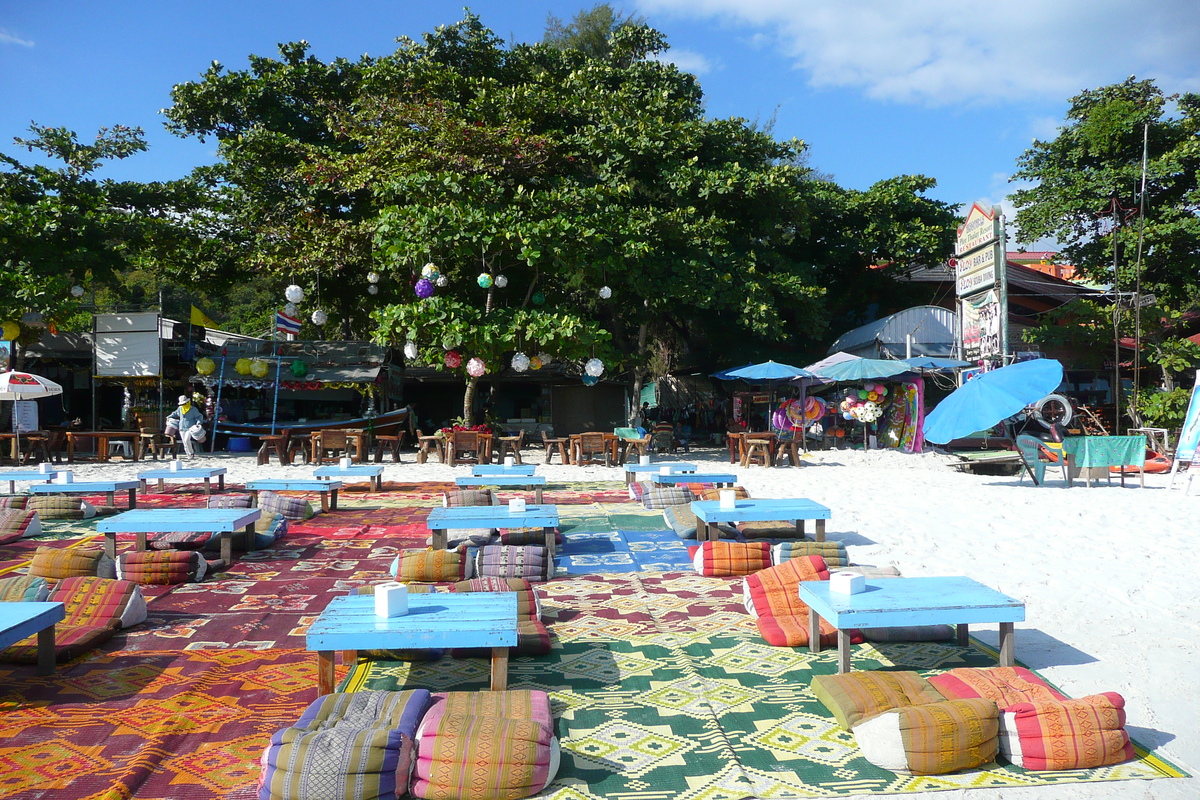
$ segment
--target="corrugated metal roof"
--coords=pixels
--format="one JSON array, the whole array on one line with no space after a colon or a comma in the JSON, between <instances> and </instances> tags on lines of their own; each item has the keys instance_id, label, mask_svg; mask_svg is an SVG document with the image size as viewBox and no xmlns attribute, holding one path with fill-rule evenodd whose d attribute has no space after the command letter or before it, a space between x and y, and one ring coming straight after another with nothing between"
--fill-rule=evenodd
<instances>
[{"instance_id":1,"label":"corrugated metal roof","mask_svg":"<svg viewBox=\"0 0 1200 800\"><path fill-rule=\"evenodd\" d=\"M956 314L952 311L936 306L918 306L910 308L844 333L829 349L830 353L843 352L870 358L903 358L906 354L908 335L913 336L912 355L948 356L953 353L955 340Z\"/></svg>"}]
</instances>

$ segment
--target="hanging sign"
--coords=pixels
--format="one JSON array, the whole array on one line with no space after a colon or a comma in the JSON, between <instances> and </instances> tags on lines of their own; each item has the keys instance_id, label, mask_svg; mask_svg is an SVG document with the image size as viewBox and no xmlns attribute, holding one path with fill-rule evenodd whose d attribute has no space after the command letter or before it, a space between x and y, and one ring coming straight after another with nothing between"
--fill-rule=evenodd
<instances>
[{"instance_id":1,"label":"hanging sign","mask_svg":"<svg viewBox=\"0 0 1200 800\"><path fill-rule=\"evenodd\" d=\"M962 342L964 359L974 361L988 361L998 358L1002 353L1001 341L1002 337L1002 305L996 291L989 291L983 294L963 299L961 303L962 315Z\"/></svg>"}]
</instances>

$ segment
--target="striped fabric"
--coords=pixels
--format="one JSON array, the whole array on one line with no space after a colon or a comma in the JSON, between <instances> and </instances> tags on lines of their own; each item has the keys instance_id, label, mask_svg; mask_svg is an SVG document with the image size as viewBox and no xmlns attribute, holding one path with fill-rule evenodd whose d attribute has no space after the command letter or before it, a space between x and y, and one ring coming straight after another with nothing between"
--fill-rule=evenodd
<instances>
[{"instance_id":1,"label":"striped fabric","mask_svg":"<svg viewBox=\"0 0 1200 800\"><path fill-rule=\"evenodd\" d=\"M190 550L152 550L144 552L128 552L121 554L117 561L117 572L118 578L143 585L168 585L202 581L206 575L207 563L198 551Z\"/></svg>"},{"instance_id":2,"label":"striped fabric","mask_svg":"<svg viewBox=\"0 0 1200 800\"><path fill-rule=\"evenodd\" d=\"M212 495L208 497L207 503L207 507L211 509L235 509L250 508L252 505L252 499L250 495L227 494L228 495Z\"/></svg>"},{"instance_id":3,"label":"striped fabric","mask_svg":"<svg viewBox=\"0 0 1200 800\"><path fill-rule=\"evenodd\" d=\"M991 668L957 668L932 677L930 681L944 696L951 699L984 698L993 700L1003 711L1018 703L1041 703L1068 699L1031 671L1022 667L995 667Z\"/></svg>"},{"instance_id":4,"label":"striped fabric","mask_svg":"<svg viewBox=\"0 0 1200 800\"><path fill-rule=\"evenodd\" d=\"M468 490L454 490L443 492L443 499L445 507L478 506L485 506L494 505L491 489L470 489Z\"/></svg>"},{"instance_id":5,"label":"striped fabric","mask_svg":"<svg viewBox=\"0 0 1200 800\"><path fill-rule=\"evenodd\" d=\"M680 539L695 539L697 530L698 522L688 503L666 507L662 511L665 523L673 530Z\"/></svg>"},{"instance_id":6,"label":"striped fabric","mask_svg":"<svg viewBox=\"0 0 1200 800\"><path fill-rule=\"evenodd\" d=\"M1031 770L1063 770L1102 767L1119 763L1134 758L1133 747L1124 728L1126 719L1123 697L1116 693L1105 693L1077 699L1030 703L1018 703L1001 713L999 740L1001 753L1015 765Z\"/></svg>"},{"instance_id":7,"label":"striped fabric","mask_svg":"<svg viewBox=\"0 0 1200 800\"><path fill-rule=\"evenodd\" d=\"M80 519L84 518L83 502L77 497L58 495L36 495L28 498L25 508L38 511L43 519L55 518L72 519Z\"/></svg>"},{"instance_id":8,"label":"striped fabric","mask_svg":"<svg viewBox=\"0 0 1200 800\"><path fill-rule=\"evenodd\" d=\"M517 598L518 643L509 649L512 656L527 655L543 655L551 651L551 638L548 630L541 620L540 605L536 591L525 578L480 577L454 584L450 589L455 592L512 592ZM455 658L490 656L490 649L480 648L455 648L451 653Z\"/></svg>"},{"instance_id":9,"label":"striped fabric","mask_svg":"<svg viewBox=\"0 0 1200 800\"><path fill-rule=\"evenodd\" d=\"M798 598L799 583L808 580L828 580L829 572L822 557L813 555L792 559L748 576L743 581L743 601L748 613L755 617L758 630L769 645L791 647L806 646L809 642L809 607ZM822 645L834 645L837 641L837 630L822 618L819 622ZM851 628L848 632L852 643L861 643L863 639L861 632Z\"/></svg>"},{"instance_id":10,"label":"striped fabric","mask_svg":"<svg viewBox=\"0 0 1200 800\"><path fill-rule=\"evenodd\" d=\"M261 759L262 770L259 782L259 800L352 800L382 798L391 800L407 793L414 750L413 742L417 726L430 703L430 693L424 689L402 691L364 691L326 695L311 703L296 724L274 734Z\"/></svg>"},{"instance_id":11,"label":"striped fabric","mask_svg":"<svg viewBox=\"0 0 1200 800\"><path fill-rule=\"evenodd\" d=\"M464 579L464 556L458 550L430 550L426 551L408 551L399 555L393 563L392 574L398 582L427 582L458 581Z\"/></svg>"},{"instance_id":12,"label":"striped fabric","mask_svg":"<svg viewBox=\"0 0 1200 800\"><path fill-rule=\"evenodd\" d=\"M64 579L46 599L51 602L64 602L65 619L55 626L55 660L60 663L76 658L110 639L118 629L143 621L146 617L145 601L137 585L130 582L86 576ZM35 634L0 652L0 661L8 663L37 663L37 635Z\"/></svg>"},{"instance_id":13,"label":"striped fabric","mask_svg":"<svg viewBox=\"0 0 1200 800\"><path fill-rule=\"evenodd\" d=\"M725 577L749 575L771 567L770 545L765 542L744 543L719 541L706 541L697 546L688 548L694 567L699 574L709 577Z\"/></svg>"},{"instance_id":14,"label":"striped fabric","mask_svg":"<svg viewBox=\"0 0 1200 800\"><path fill-rule=\"evenodd\" d=\"M0 578L0 602L19 602L44 601L50 592L50 584L43 578L25 575Z\"/></svg>"},{"instance_id":15,"label":"striped fabric","mask_svg":"<svg viewBox=\"0 0 1200 800\"><path fill-rule=\"evenodd\" d=\"M715 501L719 501L721 491L734 491L736 499L749 499L750 495L747 489L739 485L735 485L732 489L703 488L692 492L695 500Z\"/></svg>"},{"instance_id":16,"label":"striped fabric","mask_svg":"<svg viewBox=\"0 0 1200 800\"><path fill-rule=\"evenodd\" d=\"M864 757L874 765L900 774L917 775L939 775L977 767L994 761L998 752L999 711L993 701L981 699L947 701L893 709L859 723L853 731Z\"/></svg>"},{"instance_id":17,"label":"striped fabric","mask_svg":"<svg viewBox=\"0 0 1200 800\"><path fill-rule=\"evenodd\" d=\"M94 576L110 578L115 577L115 565L112 559L105 554L103 550L79 547L69 547L63 548L39 545L30 564L29 574L55 581L78 576Z\"/></svg>"},{"instance_id":18,"label":"striped fabric","mask_svg":"<svg viewBox=\"0 0 1200 800\"><path fill-rule=\"evenodd\" d=\"M148 543L148 547L154 550L200 550L211 540L216 542L216 546L219 546L219 537L210 532L167 532L153 534Z\"/></svg>"},{"instance_id":19,"label":"striped fabric","mask_svg":"<svg viewBox=\"0 0 1200 800\"><path fill-rule=\"evenodd\" d=\"M5 495L0 497L0 509L26 509L29 499L29 495Z\"/></svg>"},{"instance_id":20,"label":"striped fabric","mask_svg":"<svg viewBox=\"0 0 1200 800\"><path fill-rule=\"evenodd\" d=\"M258 503L263 515L270 515L279 514L290 520L305 520L313 517L315 513L312 504L306 499L299 497L285 496L271 491L264 491L259 493Z\"/></svg>"},{"instance_id":21,"label":"striped fabric","mask_svg":"<svg viewBox=\"0 0 1200 800\"><path fill-rule=\"evenodd\" d=\"M675 486L661 486L648 482L641 482L640 499L646 509L659 510L672 506L688 503L692 500L692 495L686 488Z\"/></svg>"},{"instance_id":22,"label":"striped fabric","mask_svg":"<svg viewBox=\"0 0 1200 800\"><path fill-rule=\"evenodd\" d=\"M813 695L830 711L841 726L848 730L864 720L894 708L940 702L945 699L928 680L913 671L898 671L892 672L869 671L815 676L810 685Z\"/></svg>"},{"instance_id":23,"label":"striped fabric","mask_svg":"<svg viewBox=\"0 0 1200 800\"><path fill-rule=\"evenodd\" d=\"M509 578L523 578L530 581L548 581L554 570L553 562L544 546L520 546L488 545L480 548L475 559L474 574L480 577Z\"/></svg>"},{"instance_id":24,"label":"striped fabric","mask_svg":"<svg viewBox=\"0 0 1200 800\"><path fill-rule=\"evenodd\" d=\"M23 538L38 536L41 532L40 518L36 511L20 509L0 509L0 545Z\"/></svg>"},{"instance_id":25,"label":"striped fabric","mask_svg":"<svg viewBox=\"0 0 1200 800\"><path fill-rule=\"evenodd\" d=\"M772 560L774 564L779 564L790 559L814 555L821 556L829 570L841 568L850 565L844 542L835 541L816 542L812 541L793 541L781 542L772 547ZM794 524L789 526L794 532Z\"/></svg>"},{"instance_id":26,"label":"striped fabric","mask_svg":"<svg viewBox=\"0 0 1200 800\"><path fill-rule=\"evenodd\" d=\"M531 528L502 529L499 534L499 544L514 546L533 545L544 545L545 540L544 529L539 527ZM564 541L561 533L555 531L555 543L561 545Z\"/></svg>"}]
</instances>

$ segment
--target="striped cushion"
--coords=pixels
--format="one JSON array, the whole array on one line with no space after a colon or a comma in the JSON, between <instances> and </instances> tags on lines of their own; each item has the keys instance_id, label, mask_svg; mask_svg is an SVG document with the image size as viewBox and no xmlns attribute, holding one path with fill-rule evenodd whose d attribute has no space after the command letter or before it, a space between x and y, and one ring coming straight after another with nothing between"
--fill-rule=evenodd
<instances>
[{"instance_id":1,"label":"striped cushion","mask_svg":"<svg viewBox=\"0 0 1200 800\"><path fill-rule=\"evenodd\" d=\"M468 506L493 505L493 496L490 489L471 489L469 490L451 490L443 493L444 506L451 507Z\"/></svg>"},{"instance_id":2,"label":"striped cushion","mask_svg":"<svg viewBox=\"0 0 1200 800\"><path fill-rule=\"evenodd\" d=\"M769 544L765 542L744 543L717 541L705 541L698 546L688 548L694 567L699 574L710 577L724 577L748 575L762 570L771 566L771 557Z\"/></svg>"},{"instance_id":3,"label":"striped cushion","mask_svg":"<svg viewBox=\"0 0 1200 800\"><path fill-rule=\"evenodd\" d=\"M274 492L264 491L259 493L258 503L263 515L270 515L279 514L290 520L305 520L313 517L315 512L311 503L304 498L280 495Z\"/></svg>"},{"instance_id":4,"label":"striped cushion","mask_svg":"<svg viewBox=\"0 0 1200 800\"><path fill-rule=\"evenodd\" d=\"M532 581L548 581L554 570L553 562L544 546L520 546L488 545L480 548L475 560L475 575L482 577L509 578L522 578Z\"/></svg>"},{"instance_id":5,"label":"striped cushion","mask_svg":"<svg viewBox=\"0 0 1200 800\"><path fill-rule=\"evenodd\" d=\"M517 595L517 614L519 619L528 619L541 620L540 602L537 593L528 580L521 578L491 577L478 577L473 579L456 583L450 589L455 592L511 592Z\"/></svg>"},{"instance_id":6,"label":"striped cushion","mask_svg":"<svg viewBox=\"0 0 1200 800\"><path fill-rule=\"evenodd\" d=\"M735 494L735 499L750 499L749 491L740 485L736 485L730 489L722 489L712 488L698 489L693 493L696 500L715 501L719 501L721 492L726 491L733 491Z\"/></svg>"},{"instance_id":7,"label":"striped cushion","mask_svg":"<svg viewBox=\"0 0 1200 800\"><path fill-rule=\"evenodd\" d=\"M1035 703L1066 700L1066 696L1059 692L1034 673L1024 667L996 667L992 668L957 668L932 677L930 681L945 697L952 699L983 698L993 700L1003 711L1018 703Z\"/></svg>"},{"instance_id":8,"label":"striped cushion","mask_svg":"<svg viewBox=\"0 0 1200 800\"><path fill-rule=\"evenodd\" d=\"M813 555L821 556L829 569L841 568L850 564L844 543L836 541L828 541L822 542L793 540L782 542L771 547L773 564L779 564L789 559ZM791 528L794 533L794 524Z\"/></svg>"},{"instance_id":9,"label":"striped cushion","mask_svg":"<svg viewBox=\"0 0 1200 800\"><path fill-rule=\"evenodd\" d=\"M464 556L456 550L405 551L393 561L391 573L396 580L402 582L427 582L458 581L465 578Z\"/></svg>"},{"instance_id":10,"label":"striped cushion","mask_svg":"<svg viewBox=\"0 0 1200 800\"><path fill-rule=\"evenodd\" d=\"M941 702L945 699L929 681L913 671L868 671L815 676L810 687L814 696L833 714L839 725L848 730L862 721L892 708Z\"/></svg>"},{"instance_id":11,"label":"striped cushion","mask_svg":"<svg viewBox=\"0 0 1200 800\"><path fill-rule=\"evenodd\" d=\"M676 534L681 539L692 539L696 538L698 522L688 503L670 506L663 509L663 516L666 523Z\"/></svg>"},{"instance_id":12,"label":"striped cushion","mask_svg":"<svg viewBox=\"0 0 1200 800\"><path fill-rule=\"evenodd\" d=\"M414 752L415 730L430 703L430 693L424 689L401 691L363 691L326 695L311 703L295 725L274 733L261 759L259 794L260 800L351 800L381 798L392 800L407 793Z\"/></svg>"},{"instance_id":13,"label":"striped cushion","mask_svg":"<svg viewBox=\"0 0 1200 800\"><path fill-rule=\"evenodd\" d=\"M78 576L93 576L112 579L115 575L115 563L103 550L80 547L64 547L39 546L36 551L30 564L29 574L55 581Z\"/></svg>"},{"instance_id":14,"label":"striped cushion","mask_svg":"<svg viewBox=\"0 0 1200 800\"><path fill-rule=\"evenodd\" d=\"M249 495L227 494L229 495L213 495L208 497L207 502L207 507L211 509L239 509L252 507L252 497Z\"/></svg>"},{"instance_id":15,"label":"striped cushion","mask_svg":"<svg viewBox=\"0 0 1200 800\"><path fill-rule=\"evenodd\" d=\"M646 509L662 509L691 502L692 497L686 488L675 486L661 486L645 481L642 485L641 501Z\"/></svg>"},{"instance_id":16,"label":"striped cushion","mask_svg":"<svg viewBox=\"0 0 1200 800\"><path fill-rule=\"evenodd\" d=\"M748 576L743 580L743 600L747 613L756 618L764 615L807 614L809 608L798 600L799 584L804 581L829 580L829 569L820 555L814 555L791 559Z\"/></svg>"},{"instance_id":17,"label":"striped cushion","mask_svg":"<svg viewBox=\"0 0 1200 800\"><path fill-rule=\"evenodd\" d=\"M36 511L19 509L0 509L0 544L9 542L24 538L34 537L41 534L41 528L40 517Z\"/></svg>"},{"instance_id":18,"label":"striped cushion","mask_svg":"<svg viewBox=\"0 0 1200 800\"><path fill-rule=\"evenodd\" d=\"M1134 758L1133 746L1124 727L1126 719L1124 698L1116 693L1105 693L1082 698L1032 703L1017 703L1000 714L999 746L1001 754L1017 766L1032 770L1064 770L1094 768L1120 763Z\"/></svg>"},{"instance_id":19,"label":"striped cushion","mask_svg":"<svg viewBox=\"0 0 1200 800\"><path fill-rule=\"evenodd\" d=\"M207 570L207 563L198 551L190 550L172 550L156 551L152 550L144 552L128 552L121 554L117 561L117 577L121 579L144 585L168 585L203 581Z\"/></svg>"},{"instance_id":20,"label":"striped cushion","mask_svg":"<svg viewBox=\"0 0 1200 800\"><path fill-rule=\"evenodd\" d=\"M863 756L875 766L905 775L938 775L977 767L994 761L998 751L999 711L993 701L981 699L945 701L890 710L859 723L853 730Z\"/></svg>"},{"instance_id":21,"label":"striped cushion","mask_svg":"<svg viewBox=\"0 0 1200 800\"><path fill-rule=\"evenodd\" d=\"M210 532L167 532L152 534L147 545L153 550L200 550L211 540L216 541L219 547L219 536Z\"/></svg>"},{"instance_id":22,"label":"striped cushion","mask_svg":"<svg viewBox=\"0 0 1200 800\"><path fill-rule=\"evenodd\" d=\"M0 509L26 509L30 497L27 495L6 495L0 497Z\"/></svg>"},{"instance_id":23,"label":"striped cushion","mask_svg":"<svg viewBox=\"0 0 1200 800\"><path fill-rule=\"evenodd\" d=\"M50 592L50 585L44 578L26 575L0 578L0 602L17 602L44 601Z\"/></svg>"},{"instance_id":24,"label":"striped cushion","mask_svg":"<svg viewBox=\"0 0 1200 800\"><path fill-rule=\"evenodd\" d=\"M26 508L38 511L43 519L55 518L72 519L81 519L85 517L83 502L77 497L58 495L38 495L29 497Z\"/></svg>"},{"instance_id":25,"label":"striped cushion","mask_svg":"<svg viewBox=\"0 0 1200 800\"><path fill-rule=\"evenodd\" d=\"M93 577L74 577L61 581L47 598L48 602L64 602L65 619L55 625L55 655L58 662L68 661L89 651L111 638L120 627L127 627L146 619L146 604L138 586L130 582ZM33 634L1 652L0 660L9 663L37 663L37 635Z\"/></svg>"}]
</instances>

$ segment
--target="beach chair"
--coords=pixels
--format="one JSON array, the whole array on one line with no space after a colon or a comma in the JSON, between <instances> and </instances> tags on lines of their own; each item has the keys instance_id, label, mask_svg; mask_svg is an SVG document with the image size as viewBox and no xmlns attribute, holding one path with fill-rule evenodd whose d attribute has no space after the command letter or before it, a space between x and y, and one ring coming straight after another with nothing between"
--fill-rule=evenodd
<instances>
[{"instance_id":1,"label":"beach chair","mask_svg":"<svg viewBox=\"0 0 1200 800\"><path fill-rule=\"evenodd\" d=\"M1019 434L1016 439L1016 444L1022 459L1032 473L1035 485L1041 485L1044 481L1044 474L1047 466L1062 466L1064 480L1067 480L1067 466L1064 458L1049 451L1041 440L1027 434ZM1023 481L1025 474L1024 469L1021 473L1019 483Z\"/></svg>"},{"instance_id":2,"label":"beach chair","mask_svg":"<svg viewBox=\"0 0 1200 800\"><path fill-rule=\"evenodd\" d=\"M484 453L480 435L475 431L454 431L446 443L446 462L450 467L460 463L480 464L487 463Z\"/></svg>"}]
</instances>

